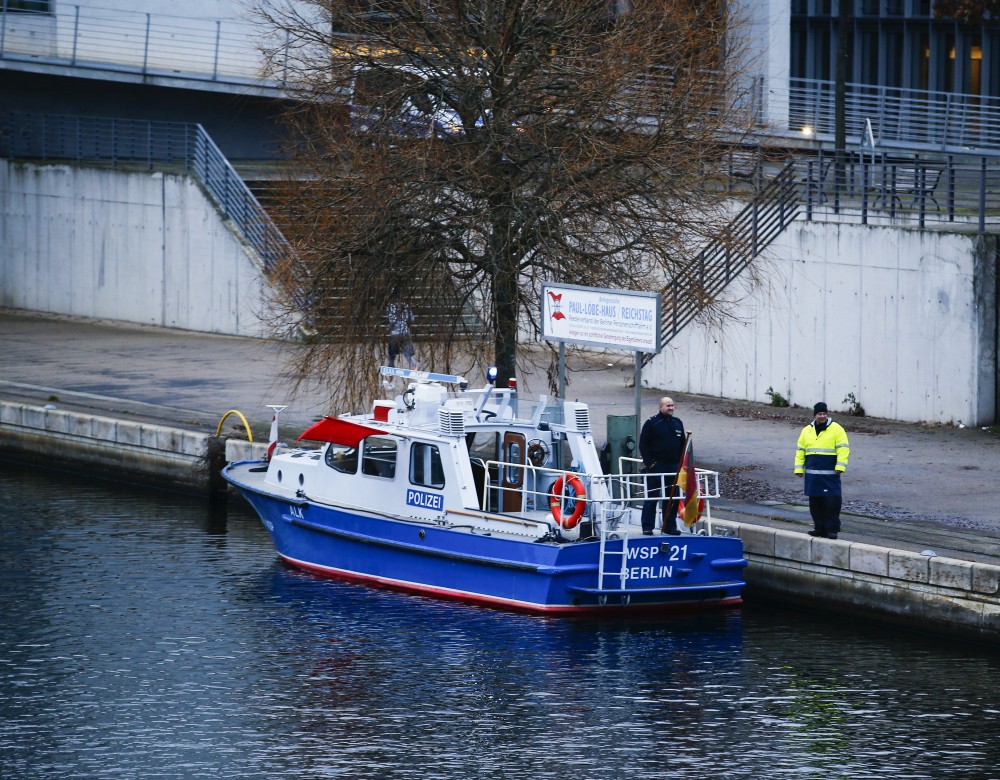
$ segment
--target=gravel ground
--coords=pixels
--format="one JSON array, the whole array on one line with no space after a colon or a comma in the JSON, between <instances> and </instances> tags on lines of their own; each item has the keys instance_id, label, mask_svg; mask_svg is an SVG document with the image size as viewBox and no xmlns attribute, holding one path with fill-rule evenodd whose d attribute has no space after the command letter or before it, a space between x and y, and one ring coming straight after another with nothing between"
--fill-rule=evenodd
<instances>
[{"instance_id":1,"label":"gravel ground","mask_svg":"<svg viewBox=\"0 0 1000 780\"><path fill-rule=\"evenodd\" d=\"M743 470L733 468L719 473L720 495L728 500L751 503L778 503L802 506L808 506L808 501L801 491L790 491L747 476ZM928 522L941 523L968 529L989 529L989 524L963 517L947 514L917 513L901 508L874 501L845 499L842 508L844 513L857 515L884 520L893 520L909 522Z\"/></svg>"},{"instance_id":2,"label":"gravel ground","mask_svg":"<svg viewBox=\"0 0 1000 780\"><path fill-rule=\"evenodd\" d=\"M729 467L720 472L720 495L730 500L754 503L780 503L808 506L808 500L800 490L792 490L747 475L763 468L759 466ZM880 501L853 499L845 496L842 512L884 520L940 523L966 529L987 529L993 526L989 523L949 513L922 512L914 511ZM739 405L706 403L700 398L700 410L731 418L788 423L798 426L807 424L810 414L808 410L800 410ZM911 426L901 423L840 415L837 419L849 430L849 435L866 434L873 436L888 436L903 429L917 427L932 433L936 429L943 432L949 430L951 426Z\"/></svg>"}]
</instances>

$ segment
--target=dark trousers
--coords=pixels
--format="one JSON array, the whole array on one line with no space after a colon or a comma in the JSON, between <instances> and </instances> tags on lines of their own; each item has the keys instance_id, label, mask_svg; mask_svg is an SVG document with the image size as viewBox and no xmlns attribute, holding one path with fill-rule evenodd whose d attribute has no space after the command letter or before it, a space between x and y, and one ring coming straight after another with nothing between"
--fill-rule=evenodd
<instances>
[{"instance_id":1,"label":"dark trousers","mask_svg":"<svg viewBox=\"0 0 1000 780\"><path fill-rule=\"evenodd\" d=\"M816 531L823 534L840 533L840 514L842 503L842 496L809 496L809 503L810 512Z\"/></svg>"},{"instance_id":2,"label":"dark trousers","mask_svg":"<svg viewBox=\"0 0 1000 780\"><path fill-rule=\"evenodd\" d=\"M674 478L668 477L658 477L646 476L646 499L643 503L641 514L641 523L643 532L654 531L657 503L661 504L664 517L665 517L664 528L670 531L676 530L676 519L678 508L678 500L668 500L674 483ZM649 470L655 473L668 472L672 471L674 467L667 466L657 463ZM662 497L666 500L658 501L649 499Z\"/></svg>"}]
</instances>

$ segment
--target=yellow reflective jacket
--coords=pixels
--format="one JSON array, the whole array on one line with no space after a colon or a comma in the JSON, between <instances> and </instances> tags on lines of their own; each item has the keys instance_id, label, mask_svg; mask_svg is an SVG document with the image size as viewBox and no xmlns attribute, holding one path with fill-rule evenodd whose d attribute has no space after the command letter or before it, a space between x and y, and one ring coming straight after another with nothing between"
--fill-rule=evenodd
<instances>
[{"instance_id":1,"label":"yellow reflective jacket","mask_svg":"<svg viewBox=\"0 0 1000 780\"><path fill-rule=\"evenodd\" d=\"M796 451L794 474L805 474L804 486L805 494L809 496L841 496L840 474L846 470L850 453L846 430L839 424L830 419L823 431L817 434L815 427L815 421L804 427L799 437Z\"/></svg>"}]
</instances>

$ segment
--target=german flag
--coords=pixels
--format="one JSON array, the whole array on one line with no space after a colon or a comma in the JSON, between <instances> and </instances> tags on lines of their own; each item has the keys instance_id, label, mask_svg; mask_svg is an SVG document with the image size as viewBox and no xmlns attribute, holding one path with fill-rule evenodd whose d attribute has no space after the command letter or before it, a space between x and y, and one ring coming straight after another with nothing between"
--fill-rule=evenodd
<instances>
[{"instance_id":1,"label":"german flag","mask_svg":"<svg viewBox=\"0 0 1000 780\"><path fill-rule=\"evenodd\" d=\"M698 520L702 514L703 503L700 498L698 480L693 455L693 449L690 434L686 439L684 452L675 485L675 494L678 487L683 493L684 497L681 501L678 508L678 514L687 528L691 528Z\"/></svg>"}]
</instances>

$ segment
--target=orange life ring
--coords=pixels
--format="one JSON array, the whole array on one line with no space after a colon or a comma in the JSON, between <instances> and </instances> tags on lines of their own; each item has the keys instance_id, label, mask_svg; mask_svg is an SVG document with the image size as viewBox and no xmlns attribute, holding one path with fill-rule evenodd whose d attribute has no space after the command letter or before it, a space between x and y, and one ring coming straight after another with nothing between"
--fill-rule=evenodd
<instances>
[{"instance_id":1,"label":"orange life ring","mask_svg":"<svg viewBox=\"0 0 1000 780\"><path fill-rule=\"evenodd\" d=\"M550 510L556 523L561 527L568 530L574 528L578 523L586 508L586 493L584 484L580 478L573 474L566 474L559 477L553 486L550 498ZM571 489L575 505L572 513L565 517L562 514L562 503L564 486Z\"/></svg>"}]
</instances>

